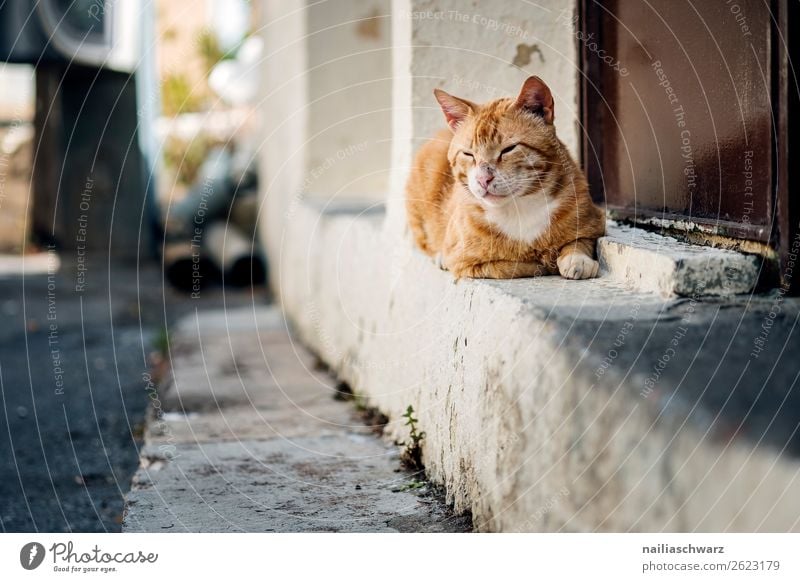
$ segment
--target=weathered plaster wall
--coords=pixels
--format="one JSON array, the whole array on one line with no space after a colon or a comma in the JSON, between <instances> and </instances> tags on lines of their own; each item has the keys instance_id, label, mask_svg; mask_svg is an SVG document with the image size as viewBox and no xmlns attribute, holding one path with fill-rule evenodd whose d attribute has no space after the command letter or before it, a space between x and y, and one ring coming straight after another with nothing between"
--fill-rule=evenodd
<instances>
[{"instance_id":1,"label":"weathered plaster wall","mask_svg":"<svg viewBox=\"0 0 800 582\"><path fill-rule=\"evenodd\" d=\"M307 116L304 110L308 101L307 58L305 0L288 0L281 2L262 2L263 23L261 29L265 45L264 58L262 62L264 85L259 109L263 130L259 171L262 178L263 202L259 208L260 234L266 249L279 249L284 232L281 226L290 212L298 204L306 173Z\"/></svg>"},{"instance_id":2,"label":"weathered plaster wall","mask_svg":"<svg viewBox=\"0 0 800 582\"><path fill-rule=\"evenodd\" d=\"M311 196L320 199L356 199L382 202L385 198L390 164L392 96L390 2L386 0L366 0L359 2L325 2L312 5L308 10L309 97L308 170L306 189Z\"/></svg>"}]
</instances>

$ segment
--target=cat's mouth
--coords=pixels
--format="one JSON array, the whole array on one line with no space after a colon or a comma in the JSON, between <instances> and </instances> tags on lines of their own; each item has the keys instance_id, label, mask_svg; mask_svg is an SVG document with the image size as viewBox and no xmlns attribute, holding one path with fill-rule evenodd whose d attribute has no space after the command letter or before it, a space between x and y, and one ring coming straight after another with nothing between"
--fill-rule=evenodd
<instances>
[{"instance_id":1,"label":"cat's mouth","mask_svg":"<svg viewBox=\"0 0 800 582\"><path fill-rule=\"evenodd\" d=\"M464 187L470 193L484 206L493 207L499 206L505 203L513 197L513 195L509 193L505 194L500 194L490 189L479 187L472 187L465 182Z\"/></svg>"},{"instance_id":2,"label":"cat's mouth","mask_svg":"<svg viewBox=\"0 0 800 582\"><path fill-rule=\"evenodd\" d=\"M504 203L510 197L507 195L500 195L491 193L486 191L481 198L481 201L486 204L491 206L495 206Z\"/></svg>"}]
</instances>

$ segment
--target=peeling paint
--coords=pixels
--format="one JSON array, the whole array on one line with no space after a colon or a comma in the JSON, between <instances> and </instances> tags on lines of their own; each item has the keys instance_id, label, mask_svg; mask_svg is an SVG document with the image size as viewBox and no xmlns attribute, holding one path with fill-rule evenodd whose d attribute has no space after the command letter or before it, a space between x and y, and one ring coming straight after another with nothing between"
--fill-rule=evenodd
<instances>
[{"instance_id":1,"label":"peeling paint","mask_svg":"<svg viewBox=\"0 0 800 582\"><path fill-rule=\"evenodd\" d=\"M530 44L519 43L516 48L517 51L515 57L513 58L512 65L519 67L523 67L529 65L533 54L538 54L541 63L545 62L544 56L541 50L537 44Z\"/></svg>"},{"instance_id":2,"label":"peeling paint","mask_svg":"<svg viewBox=\"0 0 800 582\"><path fill-rule=\"evenodd\" d=\"M370 14L370 15L359 21L356 27L357 35L363 38L374 40L379 40L381 37L381 17L377 9L374 9Z\"/></svg>"}]
</instances>

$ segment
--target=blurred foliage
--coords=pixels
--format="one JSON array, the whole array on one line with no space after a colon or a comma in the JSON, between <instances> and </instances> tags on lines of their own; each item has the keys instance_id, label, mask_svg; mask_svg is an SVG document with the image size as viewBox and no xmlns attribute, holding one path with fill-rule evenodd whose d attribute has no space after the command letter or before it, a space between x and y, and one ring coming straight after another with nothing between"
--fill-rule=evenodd
<instances>
[{"instance_id":1,"label":"blurred foliage","mask_svg":"<svg viewBox=\"0 0 800 582\"><path fill-rule=\"evenodd\" d=\"M204 29L198 34L197 41L198 52L204 64L206 77L209 75L214 66L224 59L233 58L230 53L226 54L221 47L218 39L214 33L209 29Z\"/></svg>"},{"instance_id":2,"label":"blurred foliage","mask_svg":"<svg viewBox=\"0 0 800 582\"><path fill-rule=\"evenodd\" d=\"M187 141L174 137L168 137L164 147L164 160L168 168L175 173L177 182L186 186L193 184L197 178L201 167L211 149L218 143L205 135L201 134L193 139Z\"/></svg>"},{"instance_id":3,"label":"blurred foliage","mask_svg":"<svg viewBox=\"0 0 800 582\"><path fill-rule=\"evenodd\" d=\"M189 112L200 111L202 104L202 99L194 90L186 76L180 73L166 75L162 82L162 88L161 93L163 114L170 116L174 116L182 113Z\"/></svg>"}]
</instances>

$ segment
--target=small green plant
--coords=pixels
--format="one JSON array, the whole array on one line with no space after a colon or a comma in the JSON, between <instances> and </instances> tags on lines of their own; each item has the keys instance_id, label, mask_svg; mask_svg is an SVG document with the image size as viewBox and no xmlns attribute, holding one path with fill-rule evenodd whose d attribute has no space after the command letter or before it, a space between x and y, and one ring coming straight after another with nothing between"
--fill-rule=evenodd
<instances>
[{"instance_id":1,"label":"small green plant","mask_svg":"<svg viewBox=\"0 0 800 582\"><path fill-rule=\"evenodd\" d=\"M357 411L364 414L369 412L369 407L366 400L362 394L353 394L353 400Z\"/></svg>"},{"instance_id":2,"label":"small green plant","mask_svg":"<svg viewBox=\"0 0 800 582\"><path fill-rule=\"evenodd\" d=\"M425 488L428 484L426 480L412 479L412 480L391 490L394 492L401 492L412 491L421 489Z\"/></svg>"},{"instance_id":3,"label":"small green plant","mask_svg":"<svg viewBox=\"0 0 800 582\"><path fill-rule=\"evenodd\" d=\"M425 432L418 431L417 426L418 420L414 415L414 411L413 406L409 405L402 416L405 420L405 425L409 427L409 440L403 442L404 449L401 454L401 462L408 468L415 471L423 470L421 442L425 437Z\"/></svg>"},{"instance_id":4,"label":"small green plant","mask_svg":"<svg viewBox=\"0 0 800 582\"><path fill-rule=\"evenodd\" d=\"M158 332L156 336L153 341L154 347L162 356L167 357L169 353L169 336L167 328L163 326Z\"/></svg>"}]
</instances>

